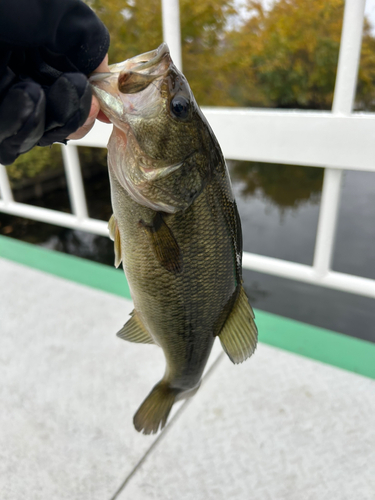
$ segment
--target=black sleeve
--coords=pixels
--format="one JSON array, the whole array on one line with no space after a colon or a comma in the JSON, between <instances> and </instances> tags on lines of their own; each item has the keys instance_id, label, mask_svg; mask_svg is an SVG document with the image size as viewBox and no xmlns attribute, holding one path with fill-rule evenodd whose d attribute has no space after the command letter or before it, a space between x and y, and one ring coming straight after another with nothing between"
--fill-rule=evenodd
<instances>
[{"instance_id":1,"label":"black sleeve","mask_svg":"<svg viewBox=\"0 0 375 500\"><path fill-rule=\"evenodd\" d=\"M66 58L72 67L87 75L93 71L102 61L108 50L109 44L109 35L107 29L90 8L80 0L0 0L0 46L11 48L33 48L42 47L52 58L55 54Z\"/></svg>"},{"instance_id":2,"label":"black sleeve","mask_svg":"<svg viewBox=\"0 0 375 500\"><path fill-rule=\"evenodd\" d=\"M29 150L36 145L46 146L56 142L66 142L66 138L73 132L82 126L89 114L92 96L87 76L97 68L106 55L109 45L109 35L107 29L90 8L80 0L0 0L0 162L6 165L11 163L21 154Z\"/></svg>"}]
</instances>

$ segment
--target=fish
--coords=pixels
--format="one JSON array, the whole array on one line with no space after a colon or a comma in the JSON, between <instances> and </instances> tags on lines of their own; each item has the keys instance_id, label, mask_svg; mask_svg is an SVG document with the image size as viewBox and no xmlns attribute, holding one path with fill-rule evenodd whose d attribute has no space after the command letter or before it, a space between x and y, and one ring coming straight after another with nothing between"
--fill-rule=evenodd
<instances>
[{"instance_id":1,"label":"fish","mask_svg":"<svg viewBox=\"0 0 375 500\"><path fill-rule=\"evenodd\" d=\"M108 164L113 212L109 222L109 233L114 242L116 268L122 263L135 307L130 318L117 334L122 339L132 342L158 345L162 348L166 361L165 375L153 388L135 414L133 421L136 430L145 434L155 434L164 427L174 403L194 395L199 388L204 370L216 337L220 339L223 349L233 363L241 363L252 355L256 347L258 334L253 311L245 292L242 277L242 252L243 248L241 223L226 164L216 137L195 100L186 78L173 63L168 47L164 42L156 49L110 66L109 73L97 73L90 78L93 92L99 100L101 109L114 126L108 144Z\"/></svg>"}]
</instances>

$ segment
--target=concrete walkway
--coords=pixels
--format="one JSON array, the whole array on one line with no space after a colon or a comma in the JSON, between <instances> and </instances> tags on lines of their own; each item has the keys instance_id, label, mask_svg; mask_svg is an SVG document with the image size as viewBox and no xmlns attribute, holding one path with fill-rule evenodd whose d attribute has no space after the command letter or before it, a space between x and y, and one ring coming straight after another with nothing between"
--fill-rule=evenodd
<instances>
[{"instance_id":1,"label":"concrete walkway","mask_svg":"<svg viewBox=\"0 0 375 500\"><path fill-rule=\"evenodd\" d=\"M163 353L155 346L125 343L115 336L133 307L130 301L5 260L0 260L0 499L5 500L126 500L180 500L220 499L253 500L375 500L375 381L349 372L261 344L252 360L234 367L216 344L202 387L195 397L177 408L166 430L156 437L140 435L133 429L132 418L140 403L165 371Z\"/></svg>"}]
</instances>

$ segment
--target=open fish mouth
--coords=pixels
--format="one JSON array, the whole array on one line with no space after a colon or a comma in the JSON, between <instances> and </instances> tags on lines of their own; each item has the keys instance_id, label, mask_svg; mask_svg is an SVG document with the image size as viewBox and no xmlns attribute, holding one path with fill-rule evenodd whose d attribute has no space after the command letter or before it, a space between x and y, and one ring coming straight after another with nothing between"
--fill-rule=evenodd
<instances>
[{"instance_id":1,"label":"open fish mouth","mask_svg":"<svg viewBox=\"0 0 375 500\"><path fill-rule=\"evenodd\" d=\"M90 78L90 83L94 84L108 79L114 75L118 78L117 86L119 91L124 94L131 94L139 92L146 88L156 79L166 75L172 62L168 46L166 43L163 43L156 49L134 57L119 63L114 64L109 66L111 72L93 74Z\"/></svg>"},{"instance_id":2,"label":"open fish mouth","mask_svg":"<svg viewBox=\"0 0 375 500\"><path fill-rule=\"evenodd\" d=\"M156 68L163 59L169 59L168 64L171 61L170 56L170 52L167 43L163 43L156 49L136 56L119 63L114 64L109 66L111 73L120 73L123 71L131 71L138 72L151 71Z\"/></svg>"}]
</instances>

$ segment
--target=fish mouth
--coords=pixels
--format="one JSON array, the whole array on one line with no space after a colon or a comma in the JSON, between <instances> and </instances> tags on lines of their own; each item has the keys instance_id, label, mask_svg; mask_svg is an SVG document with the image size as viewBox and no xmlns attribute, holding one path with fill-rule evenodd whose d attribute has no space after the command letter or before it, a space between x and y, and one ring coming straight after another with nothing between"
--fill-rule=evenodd
<instances>
[{"instance_id":1,"label":"fish mouth","mask_svg":"<svg viewBox=\"0 0 375 500\"><path fill-rule=\"evenodd\" d=\"M93 73L90 75L89 82L94 84L108 79L113 76L120 76L129 73L137 73L140 75L157 76L153 74L156 70L160 72L159 76L164 76L172 61L167 43L162 43L157 49L137 55L119 63L111 64L109 67L109 72L103 73Z\"/></svg>"},{"instance_id":2,"label":"fish mouth","mask_svg":"<svg viewBox=\"0 0 375 500\"><path fill-rule=\"evenodd\" d=\"M98 98L102 111L115 125L125 131L131 115L138 115L146 119L156 116L161 111L162 102L160 89L163 82L173 68L173 64L167 43L163 43L156 49L136 56L119 63L109 65L110 72L92 74L89 79L94 95Z\"/></svg>"},{"instance_id":3,"label":"fish mouth","mask_svg":"<svg viewBox=\"0 0 375 500\"><path fill-rule=\"evenodd\" d=\"M150 72L160 65L163 59L167 61L169 59L168 63L171 62L169 49L167 43L162 43L157 49L138 55L123 62L115 64L109 66L111 73L121 73L125 71L130 71L142 73L145 71Z\"/></svg>"},{"instance_id":4,"label":"fish mouth","mask_svg":"<svg viewBox=\"0 0 375 500\"><path fill-rule=\"evenodd\" d=\"M169 67L172 62L169 49L167 43L162 43L157 49L135 56L122 62L113 64L109 66L110 72L100 73L95 73L90 76L89 81L94 85L109 79L114 76L118 78L118 89L123 93L135 93L143 90L156 79L166 75L168 71Z\"/></svg>"}]
</instances>

